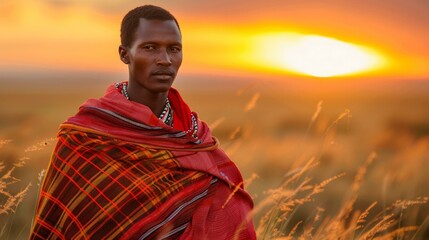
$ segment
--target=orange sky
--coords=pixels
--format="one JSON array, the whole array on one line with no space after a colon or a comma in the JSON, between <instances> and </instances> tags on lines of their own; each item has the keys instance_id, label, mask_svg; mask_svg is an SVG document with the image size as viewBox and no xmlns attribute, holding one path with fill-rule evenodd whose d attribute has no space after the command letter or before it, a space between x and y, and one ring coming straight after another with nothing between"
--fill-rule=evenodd
<instances>
[{"instance_id":1,"label":"orange sky","mask_svg":"<svg viewBox=\"0 0 429 240\"><path fill-rule=\"evenodd\" d=\"M376 52L385 58L387 63L380 69L362 73L358 75L385 78L429 79L429 48L426 43L429 32L429 2L422 0L407 1L391 0L387 1L371 0L347 0L303 1L299 0L279 1L269 0L261 1L227 0L209 1L145 1L143 2L162 6L169 10L178 18L183 33L184 49L184 61L181 71L185 73L203 73L207 71L249 73L274 73L284 75L294 74L286 69L271 69L263 64L259 56L252 53L250 42L258 36L293 33L319 35L366 47ZM31 73L34 69L55 70L82 70L119 72L127 70L117 56L117 47L119 43L119 27L122 16L135 5L135 1L91 0L68 1L64 0L3 0L0 4L0 30L2 34L0 41L0 71L27 71Z\"/></svg>"}]
</instances>

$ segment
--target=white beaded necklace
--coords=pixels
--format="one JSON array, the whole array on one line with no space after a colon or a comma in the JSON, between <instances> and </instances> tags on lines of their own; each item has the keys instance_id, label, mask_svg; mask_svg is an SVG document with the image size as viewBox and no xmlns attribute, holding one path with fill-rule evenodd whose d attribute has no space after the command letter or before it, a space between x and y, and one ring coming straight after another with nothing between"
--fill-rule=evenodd
<instances>
[{"instance_id":1,"label":"white beaded necklace","mask_svg":"<svg viewBox=\"0 0 429 240\"><path fill-rule=\"evenodd\" d=\"M158 118L160 119L166 124L170 126L174 125L173 124L173 110L169 101L168 96L163 110ZM129 95L127 90L128 84L126 83L116 83L115 86L118 90L120 88L122 95L128 100L130 100Z\"/></svg>"}]
</instances>

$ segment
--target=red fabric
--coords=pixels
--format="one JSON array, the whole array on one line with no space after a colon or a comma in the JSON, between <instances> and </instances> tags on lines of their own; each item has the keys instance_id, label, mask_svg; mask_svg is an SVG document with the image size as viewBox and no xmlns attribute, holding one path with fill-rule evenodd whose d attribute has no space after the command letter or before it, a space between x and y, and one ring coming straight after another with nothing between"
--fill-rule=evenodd
<instances>
[{"instance_id":1,"label":"red fabric","mask_svg":"<svg viewBox=\"0 0 429 240\"><path fill-rule=\"evenodd\" d=\"M98 131L108 135L112 135L122 139L145 144L150 143L151 146L157 146L165 148L180 149L198 148L216 145L216 141L212 136L208 127L203 121L198 121L198 134L197 139L202 142L195 145L196 139L195 140L189 132L186 137L174 138L165 137L166 134L177 134L183 131L183 129L189 129L191 122L191 113L198 119L198 115L194 112L191 112L188 106L182 99L177 90L173 88L170 89L169 96L174 113L175 126L171 127L165 124L153 114L150 108L139 103L127 100L112 84L108 89L104 97L97 99L90 99L80 106L79 111L76 115L68 119L63 125L76 125L82 127L88 127L92 130ZM134 125L126 123L103 112L98 111L95 109L103 109L108 110L128 119L149 126L157 129L146 130L139 128ZM158 136L164 135L164 137L153 137Z\"/></svg>"},{"instance_id":2,"label":"red fabric","mask_svg":"<svg viewBox=\"0 0 429 240\"><path fill-rule=\"evenodd\" d=\"M169 97L174 113L174 126L170 127L157 118L147 106L128 100L112 85L107 91L105 96L99 99L90 99L81 106L78 113L66 121L61 127L113 138L120 142L136 143L148 149L163 150L169 151L182 169L186 171L196 171L205 173L220 180L209 192L213 193L205 197L192 214L191 222L185 229L181 239L256 239L255 233L250 213L253 206L252 198L243 189L243 180L239 171L235 165L219 147L217 141L212 137L210 129L204 122L198 120L198 128L197 139L190 134L184 134L183 131L191 127L191 113L198 119L197 114L190 111L189 107L183 100L177 90L172 88L169 93ZM144 219L128 229L124 236L130 236L139 231L139 226L148 220ZM242 186L233 195L230 201L223 207L228 198L238 185Z\"/></svg>"},{"instance_id":3,"label":"red fabric","mask_svg":"<svg viewBox=\"0 0 429 240\"><path fill-rule=\"evenodd\" d=\"M191 114L193 114L188 106L183 100L177 90L173 88L169 91L168 97L172 107L173 107L173 114L181 121L175 121L173 127L176 129L184 131L190 129L191 125ZM122 88L128 86L128 82L123 82L118 84L119 87L115 90L122 94Z\"/></svg>"},{"instance_id":4,"label":"red fabric","mask_svg":"<svg viewBox=\"0 0 429 240\"><path fill-rule=\"evenodd\" d=\"M194 197L212 188L219 182L208 174L200 171L187 170L180 166L169 150L154 150L141 145L97 134L84 132L75 126L70 128L63 127L58 135L58 141L42 186L32 233L29 239L120 239L138 239L142 236L146 239L157 239L178 228L182 231L176 231L166 240L177 239L185 230L180 227L189 222L203 197L193 201ZM171 215L179 210L179 214ZM205 197L212 196L205 193Z\"/></svg>"},{"instance_id":5,"label":"red fabric","mask_svg":"<svg viewBox=\"0 0 429 240\"><path fill-rule=\"evenodd\" d=\"M177 119L179 120L173 122L173 128L185 131L191 128L191 113L190 109L187 104L186 104L178 93L176 89L172 88L169 92L168 97L170 101L171 105L173 109L173 119Z\"/></svg>"}]
</instances>

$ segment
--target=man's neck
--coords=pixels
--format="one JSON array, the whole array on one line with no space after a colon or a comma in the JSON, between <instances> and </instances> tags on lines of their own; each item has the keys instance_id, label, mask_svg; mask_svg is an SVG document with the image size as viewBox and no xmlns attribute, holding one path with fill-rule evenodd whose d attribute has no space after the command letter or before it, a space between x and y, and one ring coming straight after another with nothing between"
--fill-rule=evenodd
<instances>
[{"instance_id":1,"label":"man's neck","mask_svg":"<svg viewBox=\"0 0 429 240\"><path fill-rule=\"evenodd\" d=\"M132 101L140 103L145 105L151 109L155 116L159 116L164 108L168 94L168 92L155 93L145 90L147 89L139 88L135 87L129 83L128 88L129 99Z\"/></svg>"}]
</instances>

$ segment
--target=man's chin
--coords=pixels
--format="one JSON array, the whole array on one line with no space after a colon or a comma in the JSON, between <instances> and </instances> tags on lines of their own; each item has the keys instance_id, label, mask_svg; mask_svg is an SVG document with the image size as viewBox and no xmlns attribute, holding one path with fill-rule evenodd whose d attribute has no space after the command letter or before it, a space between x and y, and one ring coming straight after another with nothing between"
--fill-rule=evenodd
<instances>
[{"instance_id":1,"label":"man's chin","mask_svg":"<svg viewBox=\"0 0 429 240\"><path fill-rule=\"evenodd\" d=\"M172 83L167 83L163 84L158 84L155 86L151 87L152 92L157 92L159 93L168 92L172 86Z\"/></svg>"}]
</instances>

